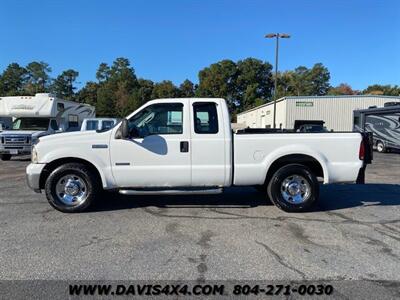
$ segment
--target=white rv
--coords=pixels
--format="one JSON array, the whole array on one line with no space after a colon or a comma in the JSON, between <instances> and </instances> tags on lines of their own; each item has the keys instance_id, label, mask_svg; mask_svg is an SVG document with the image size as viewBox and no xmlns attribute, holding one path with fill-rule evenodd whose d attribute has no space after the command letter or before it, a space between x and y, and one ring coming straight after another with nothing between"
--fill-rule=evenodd
<instances>
[{"instance_id":1,"label":"white rv","mask_svg":"<svg viewBox=\"0 0 400 300\"><path fill-rule=\"evenodd\" d=\"M14 155L22 155L31 153L31 147L39 137L56 133L74 131L79 131L83 119L93 117L95 117L95 109L90 105L59 99L52 95L45 93L41 93L34 96L24 96L0 97L0 117L12 117L13 121L11 129L0 132L0 158L3 160L8 160Z\"/></svg>"}]
</instances>

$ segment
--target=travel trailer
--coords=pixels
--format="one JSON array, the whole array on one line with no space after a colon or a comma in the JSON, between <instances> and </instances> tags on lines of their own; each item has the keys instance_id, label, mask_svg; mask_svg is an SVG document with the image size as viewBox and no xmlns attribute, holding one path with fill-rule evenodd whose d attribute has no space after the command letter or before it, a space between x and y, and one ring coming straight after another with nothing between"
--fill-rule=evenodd
<instances>
[{"instance_id":1,"label":"travel trailer","mask_svg":"<svg viewBox=\"0 0 400 300\"><path fill-rule=\"evenodd\" d=\"M83 119L91 117L95 117L95 108L89 105L59 99L50 94L45 93L41 93L34 96L24 96L0 97L0 117L13 117L13 122L10 130L3 130L0 134L0 158L3 160L9 160L12 156L30 154L32 145L39 137L56 133L75 131L79 131Z\"/></svg>"},{"instance_id":2,"label":"travel trailer","mask_svg":"<svg viewBox=\"0 0 400 300\"><path fill-rule=\"evenodd\" d=\"M400 103L393 104L388 102L385 106L380 108L374 107L362 110L355 110L353 113L353 120L354 130L362 132L373 132L373 147L379 152L386 152L395 149L400 150Z\"/></svg>"}]
</instances>

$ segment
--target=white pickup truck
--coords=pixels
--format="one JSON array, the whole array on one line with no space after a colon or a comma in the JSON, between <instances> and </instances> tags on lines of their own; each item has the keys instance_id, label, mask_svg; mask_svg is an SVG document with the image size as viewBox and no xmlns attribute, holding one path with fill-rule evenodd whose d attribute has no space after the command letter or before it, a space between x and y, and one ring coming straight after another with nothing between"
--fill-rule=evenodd
<instances>
[{"instance_id":1,"label":"white pickup truck","mask_svg":"<svg viewBox=\"0 0 400 300\"><path fill-rule=\"evenodd\" d=\"M222 192L223 187L236 186L255 186L265 190L268 197L276 206L290 213L307 210L318 198L320 180L324 183L353 182L363 183L366 164L371 162L371 153L368 139L359 133L287 133L264 129L245 129L232 133L227 105L224 99L191 98L187 99L162 99L150 101L108 131L98 132L93 131L68 133L42 137L32 150L32 162L27 168L27 183L36 192L44 190L50 205L63 212L77 212L85 210L91 205L102 190L115 190L126 195L171 194L212 194Z\"/></svg>"}]
</instances>

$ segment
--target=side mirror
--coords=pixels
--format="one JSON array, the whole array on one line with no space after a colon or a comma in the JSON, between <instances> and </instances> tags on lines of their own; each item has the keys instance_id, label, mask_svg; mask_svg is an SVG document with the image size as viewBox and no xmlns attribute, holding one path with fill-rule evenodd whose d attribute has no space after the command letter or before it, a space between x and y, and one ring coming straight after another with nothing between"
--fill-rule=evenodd
<instances>
[{"instance_id":1,"label":"side mirror","mask_svg":"<svg viewBox=\"0 0 400 300\"><path fill-rule=\"evenodd\" d=\"M127 119L123 119L121 123L121 138L123 139L127 139L129 136L129 132L128 121Z\"/></svg>"}]
</instances>

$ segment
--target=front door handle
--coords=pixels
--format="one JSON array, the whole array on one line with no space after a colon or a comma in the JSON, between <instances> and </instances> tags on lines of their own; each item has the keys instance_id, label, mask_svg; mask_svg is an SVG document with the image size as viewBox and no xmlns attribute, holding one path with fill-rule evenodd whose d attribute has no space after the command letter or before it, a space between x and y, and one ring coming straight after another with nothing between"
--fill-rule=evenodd
<instances>
[{"instance_id":1,"label":"front door handle","mask_svg":"<svg viewBox=\"0 0 400 300\"><path fill-rule=\"evenodd\" d=\"M180 152L189 152L189 145L188 141L181 141L180 144Z\"/></svg>"}]
</instances>

